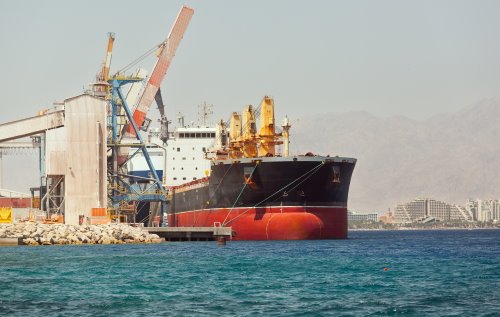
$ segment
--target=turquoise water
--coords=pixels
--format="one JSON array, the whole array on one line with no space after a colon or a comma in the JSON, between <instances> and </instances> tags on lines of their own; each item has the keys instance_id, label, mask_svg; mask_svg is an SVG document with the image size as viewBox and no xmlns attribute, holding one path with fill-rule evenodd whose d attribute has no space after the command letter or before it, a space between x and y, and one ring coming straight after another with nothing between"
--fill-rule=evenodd
<instances>
[{"instance_id":1,"label":"turquoise water","mask_svg":"<svg viewBox=\"0 0 500 317\"><path fill-rule=\"evenodd\" d=\"M230 242L225 246L217 246L215 242L167 243L156 245L120 245L5 247L0 248L0 316L214 316L476 316L500 316L500 230L451 230L447 231L382 231L350 232L349 240L316 241Z\"/></svg>"}]
</instances>

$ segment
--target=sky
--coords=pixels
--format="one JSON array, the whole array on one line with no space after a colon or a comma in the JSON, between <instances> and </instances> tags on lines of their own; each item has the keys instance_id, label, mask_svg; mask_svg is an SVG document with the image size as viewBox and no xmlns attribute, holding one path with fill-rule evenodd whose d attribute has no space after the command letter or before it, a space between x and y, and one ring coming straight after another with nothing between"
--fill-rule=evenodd
<instances>
[{"instance_id":1,"label":"sky","mask_svg":"<svg viewBox=\"0 0 500 317\"><path fill-rule=\"evenodd\" d=\"M229 118L229 114L249 104L257 106L264 95L274 95L277 118L287 115L293 120L310 114L367 111L378 116L405 116L417 119L424 119L443 112L455 112L482 99L498 97L500 78L500 36L499 1L403 1L393 0L365 1L142 1L0 1L0 70L2 122L34 115L51 104L81 93L86 85L93 81L104 58L108 32L116 32L111 71L116 71L164 40L182 4L195 8L195 13L161 87L168 115L174 121L178 112L184 113L188 122L197 119L198 105L204 102L214 105L214 118ZM152 57L140 66L150 70L155 61ZM157 117L156 110L152 106L150 116Z\"/></svg>"}]
</instances>

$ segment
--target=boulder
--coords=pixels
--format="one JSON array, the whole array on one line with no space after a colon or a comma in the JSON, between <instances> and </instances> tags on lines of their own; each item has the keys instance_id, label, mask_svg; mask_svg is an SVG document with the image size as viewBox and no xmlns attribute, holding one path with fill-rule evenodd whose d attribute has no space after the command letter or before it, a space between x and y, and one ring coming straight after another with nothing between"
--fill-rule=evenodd
<instances>
[{"instance_id":1,"label":"boulder","mask_svg":"<svg viewBox=\"0 0 500 317\"><path fill-rule=\"evenodd\" d=\"M25 238L24 240L23 238L23 243L26 245L39 245L39 244L35 239L31 238Z\"/></svg>"},{"instance_id":2,"label":"boulder","mask_svg":"<svg viewBox=\"0 0 500 317\"><path fill-rule=\"evenodd\" d=\"M149 234L136 227L132 227L126 224L92 225L75 226L71 225L59 224L23 223L17 223L13 224L0 224L0 237L13 237L23 238L24 243L28 245L69 244L94 244L98 243L103 244L142 243L158 243L164 241L157 234Z\"/></svg>"}]
</instances>

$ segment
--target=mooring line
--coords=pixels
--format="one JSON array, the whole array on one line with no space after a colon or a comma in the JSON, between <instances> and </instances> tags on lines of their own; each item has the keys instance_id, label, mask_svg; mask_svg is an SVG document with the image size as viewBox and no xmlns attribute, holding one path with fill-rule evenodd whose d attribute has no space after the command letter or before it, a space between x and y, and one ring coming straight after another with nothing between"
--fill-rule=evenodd
<instances>
[{"instance_id":1,"label":"mooring line","mask_svg":"<svg viewBox=\"0 0 500 317\"><path fill-rule=\"evenodd\" d=\"M239 199L243 192L246 187L247 187L248 183L249 182L245 181L244 185L236 199L233 205L226 216L223 222L222 223L222 227L225 223L226 219L227 219L234 208ZM252 178L254 172L259 164L258 161L257 161L255 166L251 173L249 178L251 179L251 176Z\"/></svg>"},{"instance_id":2,"label":"mooring line","mask_svg":"<svg viewBox=\"0 0 500 317\"><path fill-rule=\"evenodd\" d=\"M272 194L264 199L253 206L248 208L241 213L235 217L226 222L227 217L227 215L222 224L222 226L224 226L232 222L237 219L244 214L249 211L253 208L263 203L283 190L284 190L300 179L311 173L306 179L307 179L319 170L325 163L323 160L321 163L314 167L310 170L291 182ZM233 207L234 209L234 204Z\"/></svg>"}]
</instances>

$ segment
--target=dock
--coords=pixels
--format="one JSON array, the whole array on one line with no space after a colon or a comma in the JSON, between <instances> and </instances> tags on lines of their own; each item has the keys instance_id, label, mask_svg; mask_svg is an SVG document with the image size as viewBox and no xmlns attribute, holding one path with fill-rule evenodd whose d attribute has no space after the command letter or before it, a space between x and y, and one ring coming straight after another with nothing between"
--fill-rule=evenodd
<instances>
[{"instance_id":1,"label":"dock","mask_svg":"<svg viewBox=\"0 0 500 317\"><path fill-rule=\"evenodd\" d=\"M232 237L232 227L144 227L141 229L148 232L151 234L156 234L167 241L216 241L219 237L223 237L230 240Z\"/></svg>"},{"instance_id":2,"label":"dock","mask_svg":"<svg viewBox=\"0 0 500 317\"><path fill-rule=\"evenodd\" d=\"M21 238L0 238L0 246L14 246L23 245L23 239Z\"/></svg>"}]
</instances>

